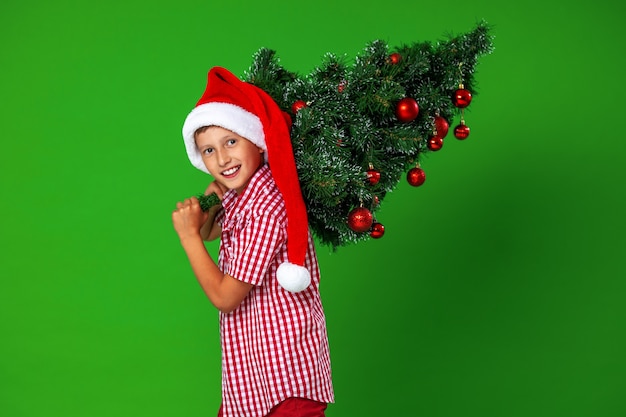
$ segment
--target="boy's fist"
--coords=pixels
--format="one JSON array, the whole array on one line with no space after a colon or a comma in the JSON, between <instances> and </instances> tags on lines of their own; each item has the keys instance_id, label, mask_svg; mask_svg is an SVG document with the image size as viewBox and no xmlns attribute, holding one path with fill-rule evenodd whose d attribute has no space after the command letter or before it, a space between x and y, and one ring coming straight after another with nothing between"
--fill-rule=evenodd
<instances>
[{"instance_id":1,"label":"boy's fist","mask_svg":"<svg viewBox=\"0 0 626 417\"><path fill-rule=\"evenodd\" d=\"M208 214L201 209L198 199L196 197L192 197L176 204L176 210L173 211L172 216L173 225L181 240L187 238L187 237L200 236L200 230L203 225L208 219Z\"/></svg>"}]
</instances>

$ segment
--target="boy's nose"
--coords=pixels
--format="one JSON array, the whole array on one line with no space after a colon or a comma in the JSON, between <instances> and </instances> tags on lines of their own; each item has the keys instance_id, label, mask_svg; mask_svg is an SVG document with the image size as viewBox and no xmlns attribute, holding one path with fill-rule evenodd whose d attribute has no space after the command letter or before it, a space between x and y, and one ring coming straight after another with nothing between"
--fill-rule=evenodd
<instances>
[{"instance_id":1,"label":"boy's nose","mask_svg":"<svg viewBox=\"0 0 626 417\"><path fill-rule=\"evenodd\" d=\"M227 152L223 151L217 151L218 163L223 166L227 164L230 160L231 159Z\"/></svg>"}]
</instances>

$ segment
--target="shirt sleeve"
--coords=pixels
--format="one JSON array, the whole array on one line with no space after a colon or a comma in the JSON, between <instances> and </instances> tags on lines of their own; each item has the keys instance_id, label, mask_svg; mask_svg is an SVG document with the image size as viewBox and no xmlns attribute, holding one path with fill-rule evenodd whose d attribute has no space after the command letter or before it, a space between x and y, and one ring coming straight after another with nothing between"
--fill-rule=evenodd
<instances>
[{"instance_id":1,"label":"shirt sleeve","mask_svg":"<svg viewBox=\"0 0 626 417\"><path fill-rule=\"evenodd\" d=\"M239 280L257 286L261 285L273 261L278 250L284 243L286 236L284 229L274 216L266 214L247 219L245 223L232 238L231 242L232 258L229 274Z\"/></svg>"},{"instance_id":2,"label":"shirt sleeve","mask_svg":"<svg viewBox=\"0 0 626 417\"><path fill-rule=\"evenodd\" d=\"M217 213L214 219L214 222L218 224L221 228L223 226L223 222L225 217L225 211L222 207Z\"/></svg>"}]
</instances>

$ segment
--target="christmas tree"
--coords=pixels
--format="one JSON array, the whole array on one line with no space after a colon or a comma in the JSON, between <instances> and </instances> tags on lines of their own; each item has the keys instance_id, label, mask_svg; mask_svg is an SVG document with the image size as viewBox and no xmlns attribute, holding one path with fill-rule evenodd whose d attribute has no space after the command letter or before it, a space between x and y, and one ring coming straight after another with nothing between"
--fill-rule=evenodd
<instances>
[{"instance_id":1,"label":"christmas tree","mask_svg":"<svg viewBox=\"0 0 626 417\"><path fill-rule=\"evenodd\" d=\"M489 26L482 21L471 32L435 43L422 42L399 46L393 50L382 40L371 41L349 65L345 58L329 53L324 56L321 64L307 75L301 76L282 67L275 51L263 47L254 55L252 64L242 79L265 90L283 110L287 122L291 127L291 138L299 177L312 232L321 243L335 248L365 239L382 237L384 226L376 220L375 214L386 194L394 189L403 177L412 185L419 186L426 180L419 163L421 154L440 150L453 118L460 117L452 134L461 141L469 136L469 128L464 121L464 110L476 94L474 72L479 57L492 52L493 46ZM219 202L216 198L203 196L200 201L204 208Z\"/></svg>"}]
</instances>

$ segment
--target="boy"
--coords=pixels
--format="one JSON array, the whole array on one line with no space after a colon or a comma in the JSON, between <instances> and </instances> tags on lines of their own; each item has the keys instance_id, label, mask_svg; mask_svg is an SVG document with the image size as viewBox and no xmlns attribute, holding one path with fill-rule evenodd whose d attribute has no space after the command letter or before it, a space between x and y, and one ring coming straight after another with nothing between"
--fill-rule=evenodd
<instances>
[{"instance_id":1,"label":"boy","mask_svg":"<svg viewBox=\"0 0 626 417\"><path fill-rule=\"evenodd\" d=\"M309 232L305 208L300 189L287 124L280 108L263 90L242 81L225 69L216 67L209 71L206 90L183 124L183 135L188 156L193 165L215 178L206 191L216 193L222 201L222 206L203 213L195 196L179 203L172 215L174 226L196 277L210 301L220 310L220 332L222 351L222 404L218 416L228 417L299 416L323 417L327 404L334 401L325 319L319 293L319 271L313 241ZM210 240L221 236L218 264L207 252L203 239Z\"/></svg>"}]
</instances>

